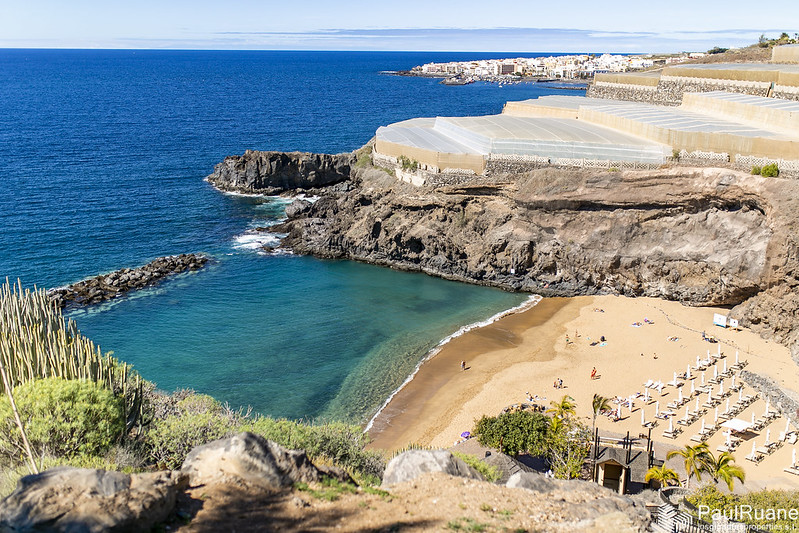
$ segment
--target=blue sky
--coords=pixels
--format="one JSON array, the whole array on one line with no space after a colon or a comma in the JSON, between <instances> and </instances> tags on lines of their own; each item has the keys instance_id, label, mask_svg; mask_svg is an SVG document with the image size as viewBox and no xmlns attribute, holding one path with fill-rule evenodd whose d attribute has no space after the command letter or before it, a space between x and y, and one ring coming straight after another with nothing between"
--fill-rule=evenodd
<instances>
[{"instance_id":1,"label":"blue sky","mask_svg":"<svg viewBox=\"0 0 799 533\"><path fill-rule=\"evenodd\" d=\"M773 0L761 7L753 2L677 0L667 2L572 0L568 2L505 0L405 0L397 3L378 0L299 0L291 1L219 0L0 0L0 47L32 48L290 49L295 50L381 50L579 52L653 52L700 51L716 46L739 46L752 43L763 33L773 38L781 32L799 32L799 9L795 0Z\"/></svg>"}]
</instances>

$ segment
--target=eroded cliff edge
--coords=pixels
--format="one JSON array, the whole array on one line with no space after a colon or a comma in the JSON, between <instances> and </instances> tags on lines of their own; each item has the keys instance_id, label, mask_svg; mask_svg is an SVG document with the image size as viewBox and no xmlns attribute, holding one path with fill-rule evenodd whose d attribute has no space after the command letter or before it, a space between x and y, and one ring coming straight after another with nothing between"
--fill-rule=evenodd
<instances>
[{"instance_id":1,"label":"eroded cliff edge","mask_svg":"<svg viewBox=\"0 0 799 533\"><path fill-rule=\"evenodd\" d=\"M447 187L414 187L398 180L388 172L350 156L346 185L321 190L322 197L314 204L298 202L289 212L290 219L273 230L288 233L282 244L298 253L330 258L346 258L458 280L547 295L612 294L661 297L694 305L735 306L730 313L748 326L795 349L799 334L799 247L796 234L799 205L799 183L789 180L756 177L726 169L675 167L657 170L613 172L550 168L477 180ZM249 168L241 160L233 168Z\"/></svg>"}]
</instances>

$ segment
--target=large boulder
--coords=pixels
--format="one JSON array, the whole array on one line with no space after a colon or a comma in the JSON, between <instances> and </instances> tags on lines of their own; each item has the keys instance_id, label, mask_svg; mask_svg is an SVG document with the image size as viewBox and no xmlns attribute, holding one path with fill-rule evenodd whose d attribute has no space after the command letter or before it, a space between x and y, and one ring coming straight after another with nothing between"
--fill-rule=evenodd
<instances>
[{"instance_id":1,"label":"large boulder","mask_svg":"<svg viewBox=\"0 0 799 533\"><path fill-rule=\"evenodd\" d=\"M174 508L177 493L185 487L186 477L176 472L163 472L129 475L118 472L68 467L60 467L47 470L43 473L24 477L19 481L15 491L0 503L0 533L45 531L77 533L124 532L150 531L155 525L164 521Z\"/></svg>"},{"instance_id":2,"label":"large boulder","mask_svg":"<svg viewBox=\"0 0 799 533\"><path fill-rule=\"evenodd\" d=\"M392 459L388 464L385 470L382 485L387 486L413 480L425 473L432 472L441 472L454 476L482 480L482 476L474 469L448 451L440 450L433 451L429 450L412 450L403 453Z\"/></svg>"},{"instance_id":3,"label":"large boulder","mask_svg":"<svg viewBox=\"0 0 799 533\"><path fill-rule=\"evenodd\" d=\"M193 449L187 457L182 466L181 471L188 476L191 486L217 483L242 482L269 489L278 489L290 486L297 482L318 482L324 477L332 477L347 481L351 480L346 473L334 468L321 469L314 466L303 451L289 450L254 433L244 432L229 438L221 439Z\"/></svg>"},{"instance_id":4,"label":"large boulder","mask_svg":"<svg viewBox=\"0 0 799 533\"><path fill-rule=\"evenodd\" d=\"M651 516L644 504L610 490L595 483L577 480L565 480L551 479L534 472L518 472L507 481L507 487L526 489L544 496L547 501L557 502L557 509L552 511L552 522L570 523L585 531L615 533L626 531L646 531L651 521Z\"/></svg>"}]
</instances>

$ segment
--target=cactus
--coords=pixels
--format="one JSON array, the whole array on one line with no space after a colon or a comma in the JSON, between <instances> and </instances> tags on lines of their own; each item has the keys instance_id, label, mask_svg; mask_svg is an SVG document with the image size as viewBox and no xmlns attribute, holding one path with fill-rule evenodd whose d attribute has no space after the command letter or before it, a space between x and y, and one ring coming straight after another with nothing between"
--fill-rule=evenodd
<instances>
[{"instance_id":1,"label":"cactus","mask_svg":"<svg viewBox=\"0 0 799 533\"><path fill-rule=\"evenodd\" d=\"M99 347L79 332L74 320L65 320L61 311L48 299L46 291L39 289L23 289L21 282L12 285L7 279L0 287L0 358L8 373L9 386L13 388L28 381L49 377L59 377L65 379L87 379L103 384L115 393L124 396L129 429L133 427L138 419L141 408L142 382L136 374L135 384L131 383L134 374L126 363L121 364L109 354L103 355ZM0 384L4 393L6 385Z\"/></svg>"}]
</instances>

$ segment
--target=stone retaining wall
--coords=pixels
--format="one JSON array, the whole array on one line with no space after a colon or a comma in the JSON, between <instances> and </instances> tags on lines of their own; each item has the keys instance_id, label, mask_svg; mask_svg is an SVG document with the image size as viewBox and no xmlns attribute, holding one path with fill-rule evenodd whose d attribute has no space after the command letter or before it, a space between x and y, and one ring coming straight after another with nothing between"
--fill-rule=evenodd
<instances>
[{"instance_id":1,"label":"stone retaining wall","mask_svg":"<svg viewBox=\"0 0 799 533\"><path fill-rule=\"evenodd\" d=\"M758 390L762 394L770 399L771 405L777 408L781 414L790 420L794 427L799 427L799 403L786 394L773 380L765 376L744 370L740 374L742 379L749 385Z\"/></svg>"},{"instance_id":2,"label":"stone retaining wall","mask_svg":"<svg viewBox=\"0 0 799 533\"><path fill-rule=\"evenodd\" d=\"M661 76L656 87L641 85L606 82L596 82L590 85L586 94L588 97L634 101L662 105L677 106L681 104L683 92L701 92L722 91L768 97L772 84L765 82L696 78L681 76ZM799 92L794 94L791 87L785 87L779 86L781 93L793 95L788 99L799 100Z\"/></svg>"}]
</instances>

